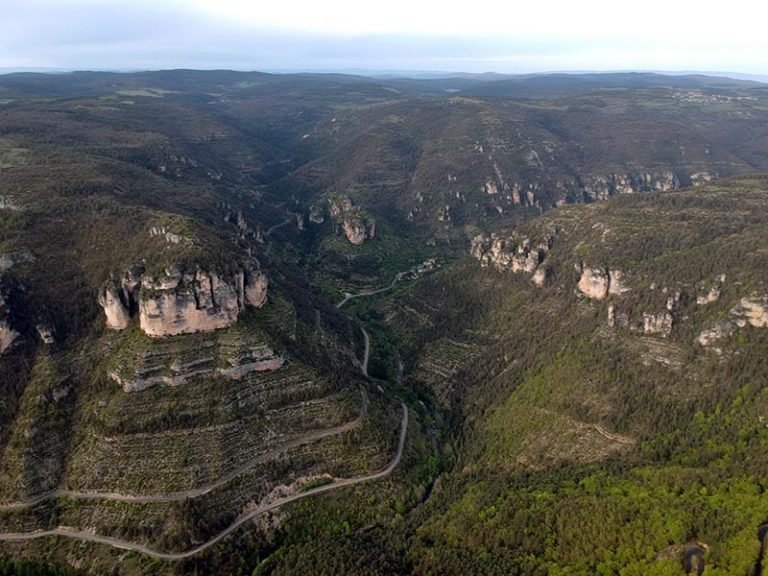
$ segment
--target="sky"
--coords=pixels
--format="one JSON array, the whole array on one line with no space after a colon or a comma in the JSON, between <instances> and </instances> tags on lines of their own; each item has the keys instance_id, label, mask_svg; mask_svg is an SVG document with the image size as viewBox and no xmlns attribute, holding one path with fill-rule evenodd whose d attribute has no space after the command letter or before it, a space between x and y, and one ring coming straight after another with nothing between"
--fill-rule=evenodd
<instances>
[{"instance_id":1,"label":"sky","mask_svg":"<svg viewBox=\"0 0 768 576\"><path fill-rule=\"evenodd\" d=\"M295 71L367 70L374 71L440 71L522 73L554 71L642 70L671 71L722 71L768 75L768 35L765 31L768 5L756 0L732 0L716 3L705 0L645 0L641 2L594 0L385 0L249 0L0 0L0 70L62 69L137 70L178 68Z\"/></svg>"}]
</instances>

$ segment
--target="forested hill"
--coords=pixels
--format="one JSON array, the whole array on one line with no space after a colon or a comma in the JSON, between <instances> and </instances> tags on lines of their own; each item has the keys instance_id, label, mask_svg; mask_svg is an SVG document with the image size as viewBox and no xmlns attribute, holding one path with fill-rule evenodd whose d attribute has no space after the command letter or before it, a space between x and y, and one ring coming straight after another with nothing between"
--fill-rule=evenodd
<instances>
[{"instance_id":1,"label":"forested hill","mask_svg":"<svg viewBox=\"0 0 768 576\"><path fill-rule=\"evenodd\" d=\"M768 94L761 84L717 78L636 74L386 79L339 75L174 70L157 72L0 75L0 573L171 574L682 575L688 562L704 561L708 575L752 575L761 569L761 542L768 519L765 475L768 438L768 277Z\"/></svg>"}]
</instances>

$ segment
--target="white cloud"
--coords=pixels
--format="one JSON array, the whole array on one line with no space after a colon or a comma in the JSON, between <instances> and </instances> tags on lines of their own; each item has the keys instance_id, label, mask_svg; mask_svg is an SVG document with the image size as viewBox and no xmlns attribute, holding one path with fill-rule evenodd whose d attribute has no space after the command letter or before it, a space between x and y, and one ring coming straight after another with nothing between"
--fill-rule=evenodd
<instances>
[{"instance_id":1,"label":"white cloud","mask_svg":"<svg viewBox=\"0 0 768 576\"><path fill-rule=\"evenodd\" d=\"M516 72L579 69L727 70L768 74L768 36L762 29L768 6L733 0L713 11L703 1L645 0L642 4L610 0L526 0L466 0L462 3L430 0L390 0L381 3L356 0L29 0L12 4L6 0L0 25L1 65L93 68L227 67L253 69L322 69L342 68L452 70Z\"/></svg>"},{"instance_id":2,"label":"white cloud","mask_svg":"<svg viewBox=\"0 0 768 576\"><path fill-rule=\"evenodd\" d=\"M646 0L640 3L617 0L551 0L547 1L471 0L460 2L441 0L388 0L384 2L367 2L360 0L292 0L277 1L229 0L191 0L193 6L210 14L243 24L247 23L260 27L332 35L404 34L473 36L515 34L527 37L568 38L632 38L643 40L648 38L708 41L721 37L730 41L764 41L764 18L768 12L762 4L753 1L737 0L718 4L704 1L676 0Z\"/></svg>"}]
</instances>

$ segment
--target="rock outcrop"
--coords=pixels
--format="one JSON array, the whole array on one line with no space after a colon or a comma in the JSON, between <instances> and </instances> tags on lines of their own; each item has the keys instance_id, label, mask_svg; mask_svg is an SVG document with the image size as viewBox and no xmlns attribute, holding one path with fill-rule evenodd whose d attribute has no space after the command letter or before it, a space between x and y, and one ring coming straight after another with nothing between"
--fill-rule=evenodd
<instances>
[{"instance_id":1,"label":"rock outcrop","mask_svg":"<svg viewBox=\"0 0 768 576\"><path fill-rule=\"evenodd\" d=\"M614 174L602 176L583 177L583 183L580 187L584 197L591 200L601 200L617 194L623 194L656 191L667 191L681 187L681 182L672 171L665 171L660 173L636 173Z\"/></svg>"},{"instance_id":2,"label":"rock outcrop","mask_svg":"<svg viewBox=\"0 0 768 576\"><path fill-rule=\"evenodd\" d=\"M11 256L6 254L0 254L0 272L2 272L10 269L15 263Z\"/></svg>"},{"instance_id":3,"label":"rock outcrop","mask_svg":"<svg viewBox=\"0 0 768 576\"><path fill-rule=\"evenodd\" d=\"M360 245L366 240L366 228L364 223L357 220L345 219L342 224L342 228L345 235L349 242L354 245Z\"/></svg>"},{"instance_id":4,"label":"rock outcrop","mask_svg":"<svg viewBox=\"0 0 768 576\"><path fill-rule=\"evenodd\" d=\"M722 349L713 345L732 334L738 328L743 328L749 325L756 328L763 328L768 327L768 295L744 297L729 311L728 319L717 323L710 328L703 330L695 339L696 343L704 348L708 348L717 353L721 353Z\"/></svg>"},{"instance_id":5,"label":"rock outcrop","mask_svg":"<svg viewBox=\"0 0 768 576\"><path fill-rule=\"evenodd\" d=\"M656 314L644 313L642 317L643 319L643 333L651 335L657 335L665 338L670 336L673 328L674 318L671 312L667 310L665 310Z\"/></svg>"},{"instance_id":6,"label":"rock outcrop","mask_svg":"<svg viewBox=\"0 0 768 576\"><path fill-rule=\"evenodd\" d=\"M34 262L35 258L28 252L17 252L9 254L0 254L0 273L9 270L18 264Z\"/></svg>"},{"instance_id":7,"label":"rock outcrop","mask_svg":"<svg viewBox=\"0 0 768 576\"><path fill-rule=\"evenodd\" d=\"M669 296L664 310L655 314L647 313L643 313L643 333L651 335L655 335L667 338L671 335L675 320L675 316L678 310L682 296L681 291L676 291L673 295Z\"/></svg>"},{"instance_id":8,"label":"rock outcrop","mask_svg":"<svg viewBox=\"0 0 768 576\"><path fill-rule=\"evenodd\" d=\"M366 239L375 237L376 229L375 221L367 217L359 206L354 205L350 198L344 198L342 199L333 199L329 200L329 211L331 218L337 226L340 226L345 236L350 243L354 245L361 245ZM313 218L311 210L310 217L311 222L320 220L317 216Z\"/></svg>"},{"instance_id":9,"label":"rock outcrop","mask_svg":"<svg viewBox=\"0 0 768 576\"><path fill-rule=\"evenodd\" d=\"M701 332L696 339L696 343L703 348L709 348L718 353L722 352L721 348L714 346L717 342L730 335L733 330L733 324L727 320L722 322L719 322L712 327Z\"/></svg>"},{"instance_id":10,"label":"rock outcrop","mask_svg":"<svg viewBox=\"0 0 768 576\"><path fill-rule=\"evenodd\" d=\"M159 344L153 348L151 354L137 358L128 366L123 365L110 371L109 376L121 386L125 392L138 392L154 386L179 386L194 380L216 376L232 380L238 380L252 373L279 370L285 364L285 358L275 353L271 347L262 343L243 343L249 336L229 335L229 339L234 337L241 346L233 350L216 339L210 340L186 342L176 342L173 346L165 347Z\"/></svg>"},{"instance_id":11,"label":"rock outcrop","mask_svg":"<svg viewBox=\"0 0 768 576\"><path fill-rule=\"evenodd\" d=\"M748 325L759 328L768 327L768 296L756 296L742 298L740 302L731 310L730 314L737 326L742 327Z\"/></svg>"},{"instance_id":12,"label":"rock outcrop","mask_svg":"<svg viewBox=\"0 0 768 576\"><path fill-rule=\"evenodd\" d=\"M40 339L44 344L49 345L53 344L55 341L55 337L53 329L49 325L45 324L36 324L36 330Z\"/></svg>"},{"instance_id":13,"label":"rock outcrop","mask_svg":"<svg viewBox=\"0 0 768 576\"><path fill-rule=\"evenodd\" d=\"M266 302L268 286L267 275L249 262L245 269L225 277L219 274L200 269L184 270L172 266L159 275L151 276L138 269L127 272L119 283L113 279L99 294L99 303L104 311L108 328L118 330L127 328L133 316L138 314L141 330L150 337L163 337L181 334L216 330L233 325L245 306L260 307Z\"/></svg>"},{"instance_id":14,"label":"rock outcrop","mask_svg":"<svg viewBox=\"0 0 768 576\"><path fill-rule=\"evenodd\" d=\"M19 333L12 329L7 319L0 320L0 356L7 350L8 350L18 337Z\"/></svg>"},{"instance_id":15,"label":"rock outcrop","mask_svg":"<svg viewBox=\"0 0 768 576\"><path fill-rule=\"evenodd\" d=\"M153 226L149 228L149 235L152 237L163 237L168 243L175 244L179 244L183 242L188 244L192 244L192 240L181 235L172 233L162 226Z\"/></svg>"},{"instance_id":16,"label":"rock outcrop","mask_svg":"<svg viewBox=\"0 0 768 576\"><path fill-rule=\"evenodd\" d=\"M702 306L714 302L718 300L721 294L722 287L726 279L726 275L723 274L719 276L717 280L710 289L707 294L698 296L696 301L698 305Z\"/></svg>"},{"instance_id":17,"label":"rock outcrop","mask_svg":"<svg viewBox=\"0 0 768 576\"><path fill-rule=\"evenodd\" d=\"M310 206L309 213L309 222L316 224L320 224L324 223L325 219L324 212L322 206L314 204Z\"/></svg>"},{"instance_id":18,"label":"rock outcrop","mask_svg":"<svg viewBox=\"0 0 768 576\"><path fill-rule=\"evenodd\" d=\"M258 308L264 305L267 299L268 283L268 279L266 274L259 270L252 270L245 273L244 284L244 294L243 301L245 305Z\"/></svg>"},{"instance_id":19,"label":"rock outcrop","mask_svg":"<svg viewBox=\"0 0 768 576\"><path fill-rule=\"evenodd\" d=\"M122 330L128 327L130 320L130 315L129 310L123 302L119 291L114 286L105 286L99 294L98 301L104 312L106 317L106 327L113 330Z\"/></svg>"},{"instance_id":20,"label":"rock outcrop","mask_svg":"<svg viewBox=\"0 0 768 576\"><path fill-rule=\"evenodd\" d=\"M19 336L20 334L12 328L9 317L9 310L4 293L0 290L0 355L10 348Z\"/></svg>"},{"instance_id":21,"label":"rock outcrop","mask_svg":"<svg viewBox=\"0 0 768 576\"><path fill-rule=\"evenodd\" d=\"M594 268L581 266L581 274L577 286L578 291L589 299L601 300L605 299L608 295L619 295L630 290L623 282L623 273L619 270L613 270L606 268Z\"/></svg>"},{"instance_id":22,"label":"rock outcrop","mask_svg":"<svg viewBox=\"0 0 768 576\"><path fill-rule=\"evenodd\" d=\"M17 211L21 208L11 200L10 196L0 195L0 210L10 210Z\"/></svg>"},{"instance_id":23,"label":"rock outcrop","mask_svg":"<svg viewBox=\"0 0 768 576\"><path fill-rule=\"evenodd\" d=\"M583 269L577 285L578 291L585 296L590 299L602 300L606 298L609 292L610 282L609 273L607 269L593 268L588 267Z\"/></svg>"},{"instance_id":24,"label":"rock outcrop","mask_svg":"<svg viewBox=\"0 0 768 576\"><path fill-rule=\"evenodd\" d=\"M160 337L215 330L230 326L236 322L241 308L238 296L238 287L235 282L227 282L215 274L200 270L185 273L177 269L167 269L163 275L156 278L148 277L142 279L139 306L139 317L141 329L149 336Z\"/></svg>"},{"instance_id":25,"label":"rock outcrop","mask_svg":"<svg viewBox=\"0 0 768 576\"><path fill-rule=\"evenodd\" d=\"M471 253L480 262L482 267L492 267L502 271L522 272L530 275L533 282L538 286L544 286L548 274L540 266L544 261L554 242L555 234L551 233L534 243L530 238L513 235L504 236L495 234L490 236L478 235L472 240Z\"/></svg>"}]
</instances>

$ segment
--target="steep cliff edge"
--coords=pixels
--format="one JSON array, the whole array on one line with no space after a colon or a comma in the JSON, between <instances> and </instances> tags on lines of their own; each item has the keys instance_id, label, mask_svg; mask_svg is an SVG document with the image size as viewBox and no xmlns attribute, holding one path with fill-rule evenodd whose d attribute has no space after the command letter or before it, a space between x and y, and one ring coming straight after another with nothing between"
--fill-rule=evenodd
<instances>
[{"instance_id":1,"label":"steep cliff edge","mask_svg":"<svg viewBox=\"0 0 768 576\"><path fill-rule=\"evenodd\" d=\"M113 278L99 293L99 303L104 311L107 327L116 331L127 328L133 316L138 315L141 329L146 335L153 337L164 337L182 334L218 330L232 325L237 321L239 314L246 306L261 307L267 300L268 282L267 275L250 262L234 273L223 274L190 267L171 266L157 275L135 270L126 272L120 282Z\"/></svg>"},{"instance_id":2,"label":"steep cliff edge","mask_svg":"<svg viewBox=\"0 0 768 576\"><path fill-rule=\"evenodd\" d=\"M574 294L600 314L609 328L654 338L681 341L686 348L692 345L722 354L729 337L745 327L760 328L768 326L766 286L754 273L763 257L760 247L763 222L760 212L765 207L764 179L745 179L714 183L683 191L658 193L645 196L629 195L613 199L610 203L558 208L511 231L475 236L470 253L482 266L529 275L537 286L549 285L555 292ZM751 214L747 228L738 215L740 210ZM733 254L747 253L743 260L734 259Z\"/></svg>"}]
</instances>

